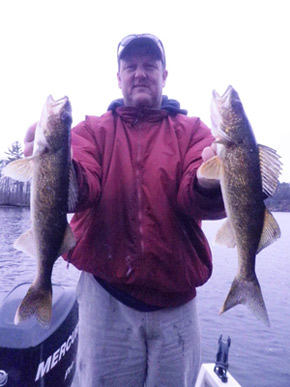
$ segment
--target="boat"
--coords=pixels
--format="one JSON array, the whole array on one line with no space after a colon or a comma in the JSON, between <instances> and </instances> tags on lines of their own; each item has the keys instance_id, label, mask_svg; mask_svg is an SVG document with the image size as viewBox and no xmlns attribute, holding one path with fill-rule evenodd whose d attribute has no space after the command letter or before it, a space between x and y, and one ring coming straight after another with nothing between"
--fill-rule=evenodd
<instances>
[{"instance_id":1,"label":"boat","mask_svg":"<svg viewBox=\"0 0 290 387\"><path fill-rule=\"evenodd\" d=\"M234 378L228 371L227 373L227 381L225 382L218 376L214 370L217 364L213 363L203 363L201 366L198 377L196 382L195 387L241 387L241 386Z\"/></svg>"},{"instance_id":2,"label":"boat","mask_svg":"<svg viewBox=\"0 0 290 387\"><path fill-rule=\"evenodd\" d=\"M19 325L14 325L14 317L17 309L30 286L30 283L22 283L14 288L4 299L0 305L0 387L56 387L70 387L78 385L76 377L76 359L78 343L78 307L74 288L53 284L52 313L52 320L48 328L42 327L34 316ZM225 344L220 335L216 363L205 363L201 366L195 387L224 387L242 387L228 371L228 354L230 343L229 338Z\"/></svg>"},{"instance_id":3,"label":"boat","mask_svg":"<svg viewBox=\"0 0 290 387\"><path fill-rule=\"evenodd\" d=\"M34 316L18 325L14 324L15 312L30 286L30 283L22 283L14 288L4 299L0 306L0 387L32 387L36 386L59 387L68 387L72 385L76 368L76 360L78 341L78 307L74 288L53 284L52 311L52 319L48 328L41 326Z\"/></svg>"},{"instance_id":4,"label":"boat","mask_svg":"<svg viewBox=\"0 0 290 387\"><path fill-rule=\"evenodd\" d=\"M216 363L202 363L195 386L196 387L222 387L226 384L227 387L242 387L233 377L228 371L229 364L228 360L229 350L231 343L230 337L224 342L221 334L218 341L218 350L216 356Z\"/></svg>"}]
</instances>

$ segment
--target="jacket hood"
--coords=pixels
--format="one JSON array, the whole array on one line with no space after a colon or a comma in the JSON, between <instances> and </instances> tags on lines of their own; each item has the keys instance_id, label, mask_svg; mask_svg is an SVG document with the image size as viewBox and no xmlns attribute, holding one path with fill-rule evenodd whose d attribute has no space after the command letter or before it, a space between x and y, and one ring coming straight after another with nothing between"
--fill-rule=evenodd
<instances>
[{"instance_id":1,"label":"jacket hood","mask_svg":"<svg viewBox=\"0 0 290 387\"><path fill-rule=\"evenodd\" d=\"M183 109L180 108L180 103L176 100L172 99L168 99L168 97L166 96L162 96L162 100L161 107L162 110L166 110L170 116L175 116L179 113L180 114L187 115L187 110ZM124 106L124 100L122 98L112 101L107 110L113 112L117 109L116 108Z\"/></svg>"}]
</instances>

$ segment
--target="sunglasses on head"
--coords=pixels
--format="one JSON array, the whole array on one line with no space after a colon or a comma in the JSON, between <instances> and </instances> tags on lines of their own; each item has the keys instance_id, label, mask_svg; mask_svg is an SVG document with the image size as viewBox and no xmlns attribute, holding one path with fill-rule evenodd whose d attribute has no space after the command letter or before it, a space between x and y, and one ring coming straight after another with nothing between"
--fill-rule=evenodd
<instances>
[{"instance_id":1,"label":"sunglasses on head","mask_svg":"<svg viewBox=\"0 0 290 387\"><path fill-rule=\"evenodd\" d=\"M151 34L130 34L123 38L118 45L117 50L117 57L119 61L119 59L121 54L125 47L132 41L139 38L146 38L150 39L156 44L160 51L161 52L162 62L165 68L165 53L163 45L161 41L155 36Z\"/></svg>"}]
</instances>

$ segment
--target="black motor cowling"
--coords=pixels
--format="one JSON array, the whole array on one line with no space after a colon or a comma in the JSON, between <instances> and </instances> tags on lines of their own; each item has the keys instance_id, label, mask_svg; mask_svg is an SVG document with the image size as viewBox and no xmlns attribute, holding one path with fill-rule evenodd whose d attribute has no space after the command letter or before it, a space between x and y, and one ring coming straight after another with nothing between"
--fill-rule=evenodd
<instances>
[{"instance_id":1,"label":"black motor cowling","mask_svg":"<svg viewBox=\"0 0 290 387\"><path fill-rule=\"evenodd\" d=\"M18 286L9 293L0 306L0 386L11 387L57 386L62 387L66 387L71 386L76 368L76 359L78 340L78 307L74 289L63 287L59 285L53 285L53 293L52 320L49 328L42 327L34 317L18 325L14 325L14 317L16 310L27 291L30 285L26 283Z\"/></svg>"}]
</instances>

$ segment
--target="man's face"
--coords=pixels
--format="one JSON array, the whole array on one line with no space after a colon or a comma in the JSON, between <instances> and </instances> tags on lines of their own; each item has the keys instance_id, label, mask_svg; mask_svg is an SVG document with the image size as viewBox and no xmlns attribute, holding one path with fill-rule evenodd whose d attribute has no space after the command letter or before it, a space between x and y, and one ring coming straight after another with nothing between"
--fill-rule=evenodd
<instances>
[{"instance_id":1,"label":"man's face","mask_svg":"<svg viewBox=\"0 0 290 387\"><path fill-rule=\"evenodd\" d=\"M162 90L165 85L167 74L167 70L163 69L161 61L153 58L149 55L143 55L141 56L125 58L124 60L120 60L120 68L117 74L119 87L121 88L123 94L125 107L126 106L160 108L162 96Z\"/></svg>"}]
</instances>

